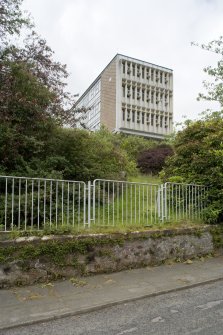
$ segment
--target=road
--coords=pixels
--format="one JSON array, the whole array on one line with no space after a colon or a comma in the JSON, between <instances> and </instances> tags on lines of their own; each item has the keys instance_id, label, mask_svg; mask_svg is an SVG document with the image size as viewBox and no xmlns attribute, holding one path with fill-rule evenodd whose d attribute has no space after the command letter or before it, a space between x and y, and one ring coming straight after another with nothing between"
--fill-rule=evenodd
<instances>
[{"instance_id":1,"label":"road","mask_svg":"<svg viewBox=\"0 0 223 335\"><path fill-rule=\"evenodd\" d=\"M57 320L9 330L0 331L0 335L26 335L30 334L39 335L119 335L145 335L149 334L160 335L185 335L198 334L202 335L223 334L223 280L218 282L168 294L147 298L132 302L105 308L101 310L78 316L74 316Z\"/></svg>"}]
</instances>

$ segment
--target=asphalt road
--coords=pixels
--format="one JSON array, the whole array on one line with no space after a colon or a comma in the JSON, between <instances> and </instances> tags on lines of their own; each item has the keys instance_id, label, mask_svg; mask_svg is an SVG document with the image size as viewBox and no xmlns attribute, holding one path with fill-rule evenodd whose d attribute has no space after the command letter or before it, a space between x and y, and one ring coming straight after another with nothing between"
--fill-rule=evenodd
<instances>
[{"instance_id":1,"label":"asphalt road","mask_svg":"<svg viewBox=\"0 0 223 335\"><path fill-rule=\"evenodd\" d=\"M155 297L142 299L137 301L107 308L86 314L38 324L4 331L0 331L0 335L26 335L30 334L41 335L121 335L145 335L150 334L161 335L175 335L198 334L202 335L223 334L223 281L219 281L213 284L204 285L194 288L167 294Z\"/></svg>"}]
</instances>

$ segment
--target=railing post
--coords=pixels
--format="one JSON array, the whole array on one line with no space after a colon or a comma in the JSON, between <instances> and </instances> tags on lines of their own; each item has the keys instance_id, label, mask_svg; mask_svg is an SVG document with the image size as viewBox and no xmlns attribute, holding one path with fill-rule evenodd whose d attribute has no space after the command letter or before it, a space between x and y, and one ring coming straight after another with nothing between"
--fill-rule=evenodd
<instances>
[{"instance_id":1,"label":"railing post","mask_svg":"<svg viewBox=\"0 0 223 335\"><path fill-rule=\"evenodd\" d=\"M87 223L89 228L90 228L91 222L91 181L88 181L88 223Z\"/></svg>"},{"instance_id":2,"label":"railing post","mask_svg":"<svg viewBox=\"0 0 223 335\"><path fill-rule=\"evenodd\" d=\"M161 221L164 222L167 217L167 189L166 184L161 184L159 190L159 195L158 200L159 198L158 206L158 210L159 216Z\"/></svg>"},{"instance_id":3,"label":"railing post","mask_svg":"<svg viewBox=\"0 0 223 335\"><path fill-rule=\"evenodd\" d=\"M162 220L161 209L161 191L162 185L158 187L158 191L157 202L158 216L159 219Z\"/></svg>"}]
</instances>

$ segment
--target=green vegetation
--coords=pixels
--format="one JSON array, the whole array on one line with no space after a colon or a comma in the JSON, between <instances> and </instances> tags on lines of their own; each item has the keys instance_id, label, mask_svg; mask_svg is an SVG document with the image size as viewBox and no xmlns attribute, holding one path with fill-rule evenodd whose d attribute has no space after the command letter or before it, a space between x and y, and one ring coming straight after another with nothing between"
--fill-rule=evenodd
<instances>
[{"instance_id":1,"label":"green vegetation","mask_svg":"<svg viewBox=\"0 0 223 335\"><path fill-rule=\"evenodd\" d=\"M211 113L213 114L208 114L199 121L190 121L183 130L177 133L174 144L175 154L167 160L166 166L161 174L163 179L166 180L181 182L202 184L208 186L206 202L208 205L205 211L206 222L221 222L223 218L223 211L222 206L223 198L223 194L222 190L223 186L223 149L222 145L223 137L223 121L221 113Z\"/></svg>"},{"instance_id":2,"label":"green vegetation","mask_svg":"<svg viewBox=\"0 0 223 335\"><path fill-rule=\"evenodd\" d=\"M80 118L80 111L74 108L74 96L66 91L66 81L68 74L66 66L54 61L53 52L44 39L38 36L34 30L34 25L30 20L21 10L22 0L3 0L1 4L0 33L1 46L0 51L0 174L33 177L42 177L85 181L97 179L106 179L125 180L150 183L159 183L158 177L152 178L148 173L156 175L164 166L166 157L172 153L171 147L164 143L158 143L141 137L113 134L103 128L95 133L74 128L78 122L83 122ZM219 222L223 220L222 204L223 200L223 146L223 124L221 112L208 114L198 121L187 121L183 130L177 133L171 141L174 147L174 155L168 159L167 165L161 173L162 181L166 180L191 183L200 183L209 187L207 202L206 221L211 222ZM103 210L100 208L101 194L99 188L96 200L98 221L116 221L117 225L133 225L133 221L143 225L154 225L155 195L148 198L150 205L150 213L143 192L147 192L143 185L137 195L132 186L125 186L122 191L122 198L118 197L118 187L113 199L109 198L109 185L106 190L107 203ZM222 90L223 70L222 61L219 61L216 68L209 67L204 70L215 79L215 84L204 84L208 91L206 95L200 94L199 98L219 101L222 108L223 88ZM200 47L223 55L223 38ZM0 225L4 225L4 201L0 203ZM132 220L132 213L137 206L141 209L137 220ZM4 187L0 180L0 200L4 200ZM13 41L24 35L24 41L17 45ZM34 204L38 201L36 193L34 191ZM146 176L139 175L139 168ZM81 110L83 116L87 110ZM44 197L40 194L40 203ZM31 206L29 197L27 206ZM15 206L15 215L19 208ZM46 194L48 203L50 195ZM9 194L8 201L12 201ZM16 195L13 201L17 202ZM21 215L25 216L24 209ZM10 217L10 211L6 214ZM24 26L26 31L22 32Z\"/></svg>"},{"instance_id":3,"label":"green vegetation","mask_svg":"<svg viewBox=\"0 0 223 335\"><path fill-rule=\"evenodd\" d=\"M166 160L169 156L173 155L173 150L171 146L167 144L161 144L141 152L138 156L137 161L137 165L139 169L142 173L149 174L149 173L157 175L162 169L164 166Z\"/></svg>"}]
</instances>

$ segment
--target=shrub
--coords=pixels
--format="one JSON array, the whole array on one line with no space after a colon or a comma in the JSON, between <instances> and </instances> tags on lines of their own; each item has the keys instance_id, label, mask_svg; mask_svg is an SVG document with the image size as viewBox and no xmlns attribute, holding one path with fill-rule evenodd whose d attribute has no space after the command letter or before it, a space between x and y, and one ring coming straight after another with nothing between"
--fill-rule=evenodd
<instances>
[{"instance_id":1,"label":"shrub","mask_svg":"<svg viewBox=\"0 0 223 335\"><path fill-rule=\"evenodd\" d=\"M142 173L149 174L147 173L157 174L161 171L165 163L165 161L167 157L172 155L173 154L173 150L169 145L163 144L161 144L153 148L149 149L145 151L140 154L137 161L138 165L138 167Z\"/></svg>"}]
</instances>

